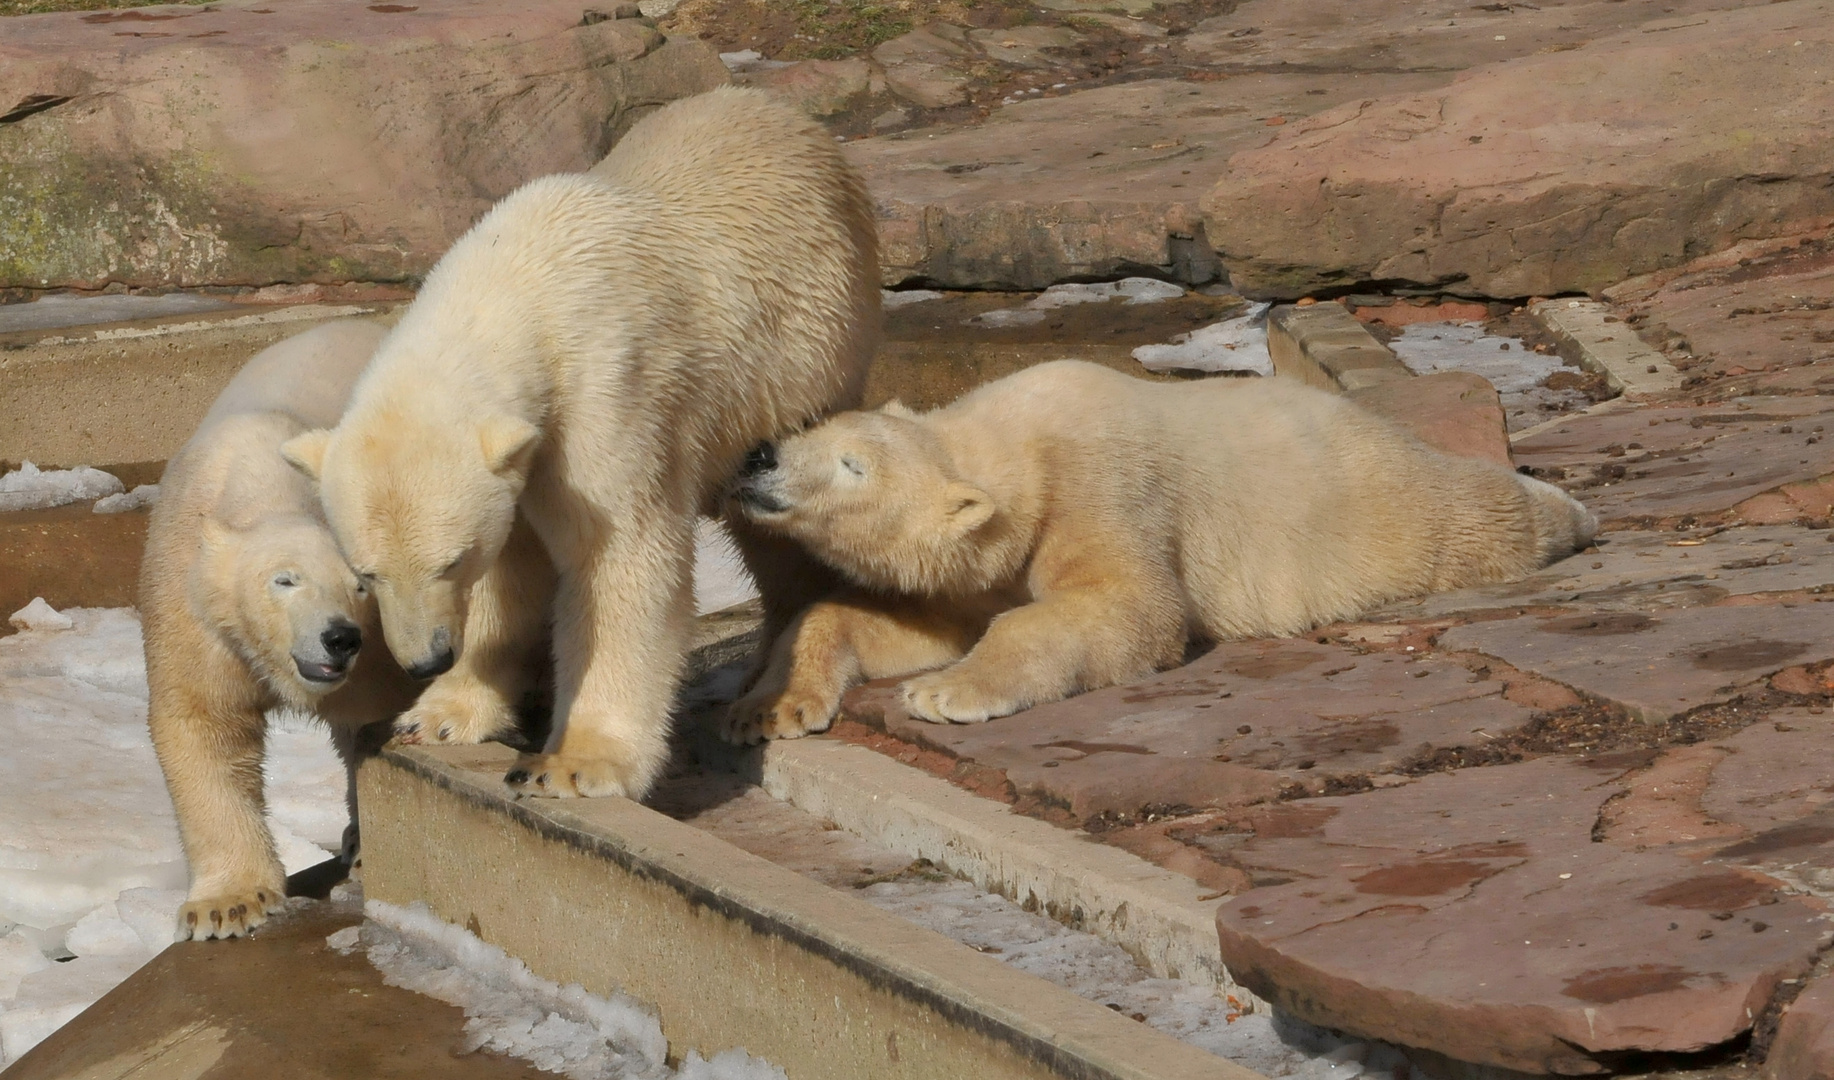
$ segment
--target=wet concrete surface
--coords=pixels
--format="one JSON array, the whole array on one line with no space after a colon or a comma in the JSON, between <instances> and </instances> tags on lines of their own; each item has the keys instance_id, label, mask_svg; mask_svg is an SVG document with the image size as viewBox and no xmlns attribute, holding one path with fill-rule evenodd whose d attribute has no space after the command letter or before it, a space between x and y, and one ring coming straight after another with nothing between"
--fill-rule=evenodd
<instances>
[{"instance_id":1,"label":"wet concrete surface","mask_svg":"<svg viewBox=\"0 0 1834 1080\"><path fill-rule=\"evenodd\" d=\"M270 921L253 937L221 942L192 942L173 945L70 1023L7 1068L6 1080L239 1080L259 1076L287 1080L512 1080L552 1076L525 1062L484 1051L464 1052L463 1010L388 984L361 952L343 956L326 944L326 936L362 921L356 907L318 903Z\"/></svg>"}]
</instances>

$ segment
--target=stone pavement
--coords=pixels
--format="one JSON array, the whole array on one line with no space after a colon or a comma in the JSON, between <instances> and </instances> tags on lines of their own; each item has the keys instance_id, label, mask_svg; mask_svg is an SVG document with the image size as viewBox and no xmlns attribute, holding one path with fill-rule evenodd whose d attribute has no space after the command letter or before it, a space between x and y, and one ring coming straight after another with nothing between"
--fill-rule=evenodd
<instances>
[{"instance_id":1,"label":"stone pavement","mask_svg":"<svg viewBox=\"0 0 1834 1080\"><path fill-rule=\"evenodd\" d=\"M1834 336L1821 328L1834 296L1822 241L1789 239L1624 286L1616 313L1686 374L1685 386L1663 394L1604 402L1513 437L1515 464L1569 488L1605 522L1597 546L1520 581L1406 600L1301 638L1217 644L1175 670L977 726L934 726L905 715L890 684L856 689L832 736L864 744L1192 877L1216 893L1223 958L1241 984L1303 1019L1454 1060L1537 1073L1573 1074L1736 1065L1786 1080L1827 1075L1834 1055L1834 989L1819 961L1834 933L1834 464L1821 429L1834 425ZM1399 382L1390 408L1435 407Z\"/></svg>"}]
</instances>

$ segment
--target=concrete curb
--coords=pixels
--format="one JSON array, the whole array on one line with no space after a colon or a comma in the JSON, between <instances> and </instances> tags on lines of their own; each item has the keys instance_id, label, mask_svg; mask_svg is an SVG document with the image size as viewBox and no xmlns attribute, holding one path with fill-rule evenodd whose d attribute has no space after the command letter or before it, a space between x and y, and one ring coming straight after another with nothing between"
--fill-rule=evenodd
<instances>
[{"instance_id":1,"label":"concrete curb","mask_svg":"<svg viewBox=\"0 0 1834 1080\"><path fill-rule=\"evenodd\" d=\"M520 958L539 975L601 993L619 989L657 1010L674 1057L742 1045L799 1078L1075 1078L1083 1080L1252 1080L1257 1074L1186 1044L628 800L518 800L505 793L499 778L514 756L506 747L457 748L388 748L359 773L366 896L396 904L420 903Z\"/></svg>"},{"instance_id":2,"label":"concrete curb","mask_svg":"<svg viewBox=\"0 0 1834 1080\"><path fill-rule=\"evenodd\" d=\"M1353 391L1387 381L1414 377L1412 372L1339 303L1323 302L1302 307L1290 304L1273 308L1268 317L1268 348L1278 375L1296 378L1311 385L1330 390Z\"/></svg>"},{"instance_id":3,"label":"concrete curb","mask_svg":"<svg viewBox=\"0 0 1834 1080\"><path fill-rule=\"evenodd\" d=\"M1253 996L1233 982L1221 961L1215 919L1219 901L1190 878L1164 869L1134 855L1022 815L867 749L827 739L772 742L750 756L754 779L772 795L876 843L933 862L978 884L1123 947L1155 975L1213 984L1249 1004Z\"/></svg>"},{"instance_id":4,"label":"concrete curb","mask_svg":"<svg viewBox=\"0 0 1834 1080\"><path fill-rule=\"evenodd\" d=\"M1622 394L1642 396L1678 390L1683 377L1663 355L1645 344L1631 326L1613 314L1609 305L1591 300L1553 299L1531 305L1530 314L1561 343L1574 350L1580 363L1590 370L1603 374L1611 387Z\"/></svg>"}]
</instances>

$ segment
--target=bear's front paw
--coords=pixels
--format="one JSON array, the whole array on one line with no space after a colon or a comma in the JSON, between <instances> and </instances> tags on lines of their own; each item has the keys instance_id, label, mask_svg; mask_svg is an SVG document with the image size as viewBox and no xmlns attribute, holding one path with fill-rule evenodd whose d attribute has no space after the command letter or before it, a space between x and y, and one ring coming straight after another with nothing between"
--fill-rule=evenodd
<instances>
[{"instance_id":1,"label":"bear's front paw","mask_svg":"<svg viewBox=\"0 0 1834 1080\"><path fill-rule=\"evenodd\" d=\"M577 757L561 754L523 754L503 778L514 794L550 798L629 796L637 781L635 768L629 763L618 759Z\"/></svg>"},{"instance_id":2,"label":"bear's front paw","mask_svg":"<svg viewBox=\"0 0 1834 1080\"><path fill-rule=\"evenodd\" d=\"M284 889L270 886L248 886L225 890L217 895L188 901L179 909L175 941L225 939L241 936L249 933L266 921L267 917L284 909Z\"/></svg>"},{"instance_id":3,"label":"bear's front paw","mask_svg":"<svg viewBox=\"0 0 1834 1080\"><path fill-rule=\"evenodd\" d=\"M907 710L913 715L933 723L979 723L1018 711L1024 706L1008 694L987 689L970 680L960 678L946 671L910 679L901 685L901 696Z\"/></svg>"},{"instance_id":4,"label":"bear's front paw","mask_svg":"<svg viewBox=\"0 0 1834 1080\"><path fill-rule=\"evenodd\" d=\"M838 703L818 694L792 689L777 693L751 693L732 705L722 721L720 733L725 740L737 745L754 745L767 740L792 738L828 731L838 710Z\"/></svg>"},{"instance_id":5,"label":"bear's front paw","mask_svg":"<svg viewBox=\"0 0 1834 1080\"><path fill-rule=\"evenodd\" d=\"M513 709L487 686L469 679L452 680L440 679L428 688L412 707L396 719L392 726L393 737L399 742L407 744L477 744L515 729L517 721Z\"/></svg>"}]
</instances>

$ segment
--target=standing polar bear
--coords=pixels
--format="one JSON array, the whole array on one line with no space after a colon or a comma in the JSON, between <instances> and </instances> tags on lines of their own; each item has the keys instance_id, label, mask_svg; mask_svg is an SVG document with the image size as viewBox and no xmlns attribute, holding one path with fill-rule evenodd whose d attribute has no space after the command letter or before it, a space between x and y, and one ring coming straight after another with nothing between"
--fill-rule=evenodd
<instances>
[{"instance_id":1,"label":"standing polar bear","mask_svg":"<svg viewBox=\"0 0 1834 1080\"><path fill-rule=\"evenodd\" d=\"M415 687L385 655L357 657L366 633L373 638L374 606L327 530L310 484L279 455L282 442L339 417L351 387L386 331L372 322L330 322L270 347L253 358L227 386L197 431L168 465L151 519L141 572L141 602L148 682L150 732L170 791L191 873L190 894L179 915L178 939L237 936L261 924L284 900L285 875L263 812L263 759L267 711L283 706L315 714L327 721L346 767L354 767L357 729L395 714L412 702Z\"/></svg>"},{"instance_id":2,"label":"standing polar bear","mask_svg":"<svg viewBox=\"0 0 1834 1080\"><path fill-rule=\"evenodd\" d=\"M329 520L353 566L375 587L388 646L411 675L441 677L403 723L426 738L437 721L451 741L474 741L502 700L465 661L483 643L461 629L468 606L517 607L498 598L521 574L520 560L498 557L520 507L560 571L552 615L555 661L554 721L546 752L521 758L505 779L524 794L642 797L665 764L668 719L692 615L693 524L753 444L857 401L880 324L875 217L864 186L821 127L757 91L726 88L668 105L637 124L592 173L537 179L503 199L443 257L359 384L341 424L288 442L286 456L317 482ZM782 624L821 587L818 569L791 545L740 530L735 538L762 591L770 626Z\"/></svg>"},{"instance_id":3,"label":"standing polar bear","mask_svg":"<svg viewBox=\"0 0 1834 1080\"><path fill-rule=\"evenodd\" d=\"M919 417L894 404L878 412L848 413L753 455L733 499L752 522L800 543L865 589L816 604L777 640L762 679L729 713L727 735L739 741L796 736L828 727L847 688L858 681L944 668L905 682L901 693L912 713L934 722L978 722L1176 665L1191 635L1215 640L1293 634L1399 597L1518 577L1591 542L1594 517L1561 490L1492 464L1440 454L1340 397L1284 379L1154 384L1079 361L1041 365L983 387L945 408Z\"/></svg>"}]
</instances>

